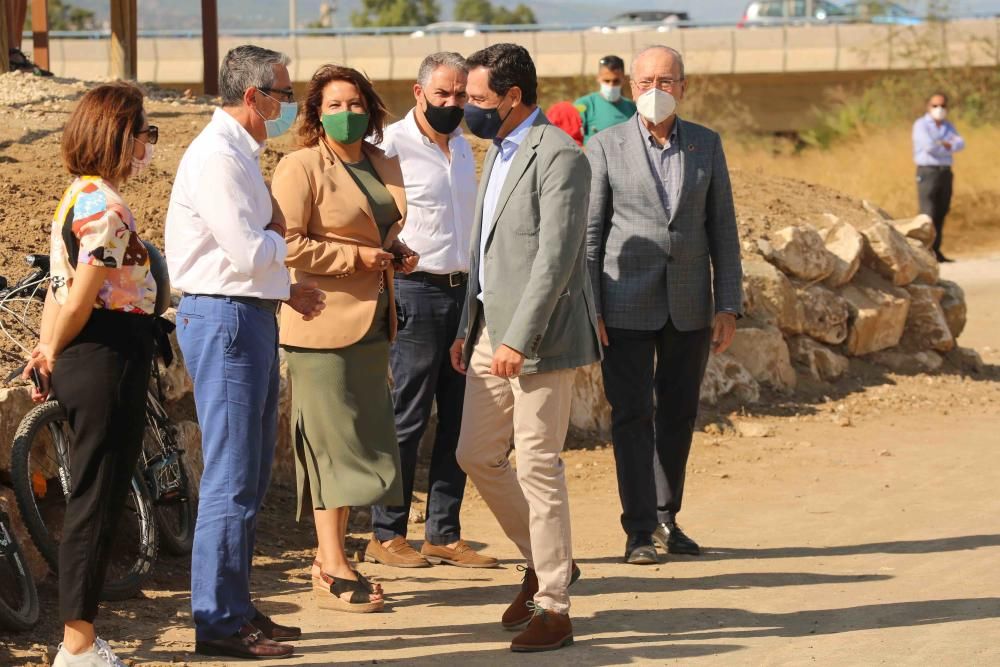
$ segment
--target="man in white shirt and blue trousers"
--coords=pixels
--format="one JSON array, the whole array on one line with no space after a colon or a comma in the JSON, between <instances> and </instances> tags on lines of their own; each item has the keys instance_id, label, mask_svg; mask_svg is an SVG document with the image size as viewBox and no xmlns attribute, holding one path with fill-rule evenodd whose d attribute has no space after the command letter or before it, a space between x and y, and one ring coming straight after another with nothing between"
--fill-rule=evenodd
<instances>
[{"instance_id":1,"label":"man in white shirt and blue trousers","mask_svg":"<svg viewBox=\"0 0 1000 667\"><path fill-rule=\"evenodd\" d=\"M285 55L248 44L227 53L220 71L222 105L182 157L170 199L165 232L167 262L173 285L184 293L177 312L178 339L191 377L202 438L203 472L192 556L192 610L196 631L196 653L237 658L273 658L290 656L294 648L281 642L300 637L300 629L279 625L255 608L250 596L250 569L253 556L257 516L269 483L276 440L279 385L276 312L283 301L309 320L321 310L323 295L311 286L291 285L284 261L287 253L280 213L272 208L272 200L260 170L259 157L266 139L288 130L297 115Z\"/></svg>"},{"instance_id":2,"label":"man in white shirt and blue trousers","mask_svg":"<svg viewBox=\"0 0 1000 667\"><path fill-rule=\"evenodd\" d=\"M944 221L950 208L953 186L953 154L965 148L965 142L948 119L948 97L941 93L935 93L927 100L927 113L914 123L912 135L914 160L917 167L916 177L920 212L931 217L936 231L933 249L939 262L951 261L941 251Z\"/></svg>"},{"instance_id":3,"label":"man in white shirt and blue trousers","mask_svg":"<svg viewBox=\"0 0 1000 667\"><path fill-rule=\"evenodd\" d=\"M459 126L463 118L468 68L464 58L455 52L429 54L422 62L414 88L415 106L403 119L387 128L382 146L388 156L399 158L406 188L408 219L402 235L407 245L420 256L416 271L406 276L397 272L395 286L399 330L390 355L396 427L400 450L405 500L402 506L373 506L373 535L366 552L366 559L395 567L421 567L443 563L465 567L497 567L498 559L476 553L462 538L459 516L467 477L456 461L466 379L451 367L449 349L457 334L468 279L470 235L475 214L476 182L474 158ZM424 542L419 553L406 541L419 447L428 425L435 400L437 405L437 423L429 473Z\"/></svg>"}]
</instances>

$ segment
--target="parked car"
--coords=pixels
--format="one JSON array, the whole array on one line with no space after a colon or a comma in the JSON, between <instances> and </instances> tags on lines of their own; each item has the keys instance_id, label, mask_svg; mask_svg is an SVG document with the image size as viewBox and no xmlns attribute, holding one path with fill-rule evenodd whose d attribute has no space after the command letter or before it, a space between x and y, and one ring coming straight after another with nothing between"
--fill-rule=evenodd
<instances>
[{"instance_id":1,"label":"parked car","mask_svg":"<svg viewBox=\"0 0 1000 667\"><path fill-rule=\"evenodd\" d=\"M689 16L686 12L676 11L631 11L614 16L604 25L595 27L591 30L606 33L642 31L646 30L664 32L681 26L680 24L689 20Z\"/></svg>"},{"instance_id":2,"label":"parked car","mask_svg":"<svg viewBox=\"0 0 1000 667\"><path fill-rule=\"evenodd\" d=\"M480 34L480 30L478 25L472 22L450 21L429 24L411 33L411 37L421 37L438 34L461 34L465 36L474 36Z\"/></svg>"},{"instance_id":3,"label":"parked car","mask_svg":"<svg viewBox=\"0 0 1000 667\"><path fill-rule=\"evenodd\" d=\"M906 25L920 25L924 20L899 4L877 0L863 0L855 2L844 3L843 8L847 14L860 20L881 24Z\"/></svg>"},{"instance_id":4,"label":"parked car","mask_svg":"<svg viewBox=\"0 0 1000 667\"><path fill-rule=\"evenodd\" d=\"M742 27L812 23L848 22L855 19L841 7L826 0L753 0L747 5L742 19L738 25Z\"/></svg>"}]
</instances>

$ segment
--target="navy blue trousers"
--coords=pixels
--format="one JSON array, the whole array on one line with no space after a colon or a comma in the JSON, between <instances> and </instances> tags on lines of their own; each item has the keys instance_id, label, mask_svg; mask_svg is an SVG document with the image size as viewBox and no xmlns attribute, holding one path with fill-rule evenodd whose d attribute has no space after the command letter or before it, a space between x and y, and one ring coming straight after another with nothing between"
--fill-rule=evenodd
<instances>
[{"instance_id":1,"label":"navy blue trousers","mask_svg":"<svg viewBox=\"0 0 1000 667\"><path fill-rule=\"evenodd\" d=\"M425 432L436 399L438 421L430 466L425 539L436 545L449 544L461 538L459 515L467 477L458 464L455 456L461 424L466 379L450 366L449 349L455 339L466 292L465 287L438 287L413 278L399 278L395 282L399 330L390 352L395 417L403 480L404 505L398 506L374 505L372 514L374 536L381 541L392 540L396 535L406 537L420 442Z\"/></svg>"}]
</instances>

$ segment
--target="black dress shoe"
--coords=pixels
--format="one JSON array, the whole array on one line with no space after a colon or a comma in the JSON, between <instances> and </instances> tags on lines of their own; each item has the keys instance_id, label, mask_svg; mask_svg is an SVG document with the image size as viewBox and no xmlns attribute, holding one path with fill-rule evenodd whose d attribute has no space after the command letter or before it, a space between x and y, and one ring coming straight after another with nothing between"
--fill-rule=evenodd
<instances>
[{"instance_id":1,"label":"black dress shoe","mask_svg":"<svg viewBox=\"0 0 1000 667\"><path fill-rule=\"evenodd\" d=\"M247 624L241 627L238 631L228 638L216 640L197 640L195 646L195 653L202 655L218 657L247 658L251 659L268 658L286 658L291 656L295 648L287 644L280 644L265 637L262 632L251 625Z\"/></svg>"},{"instance_id":2,"label":"black dress shoe","mask_svg":"<svg viewBox=\"0 0 1000 667\"><path fill-rule=\"evenodd\" d=\"M294 640L300 638L302 633L301 628L292 626L284 626L276 623L269 617L255 609L255 616L251 621L251 625L258 629L268 639L278 642Z\"/></svg>"},{"instance_id":3,"label":"black dress shoe","mask_svg":"<svg viewBox=\"0 0 1000 667\"><path fill-rule=\"evenodd\" d=\"M659 562L653 542L651 534L646 532L629 535L626 544L624 562L628 564L645 565L654 564L658 564Z\"/></svg>"},{"instance_id":4,"label":"black dress shoe","mask_svg":"<svg viewBox=\"0 0 1000 667\"><path fill-rule=\"evenodd\" d=\"M679 555L700 555L700 546L685 534L675 522L660 523L653 534L653 541L662 549L668 553Z\"/></svg>"}]
</instances>

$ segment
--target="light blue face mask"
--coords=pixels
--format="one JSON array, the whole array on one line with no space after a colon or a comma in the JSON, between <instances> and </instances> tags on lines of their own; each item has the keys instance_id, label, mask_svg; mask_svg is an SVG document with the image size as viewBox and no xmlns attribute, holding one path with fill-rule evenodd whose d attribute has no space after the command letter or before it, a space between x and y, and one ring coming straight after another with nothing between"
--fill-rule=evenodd
<instances>
[{"instance_id":1,"label":"light blue face mask","mask_svg":"<svg viewBox=\"0 0 1000 667\"><path fill-rule=\"evenodd\" d=\"M279 102L280 106L279 116L275 119L270 120L263 117L259 110L257 112L265 122L266 132L268 138L274 138L283 134L289 130L293 124L297 116L298 110L298 105L294 102ZM261 94L274 100L274 98L261 91Z\"/></svg>"}]
</instances>

